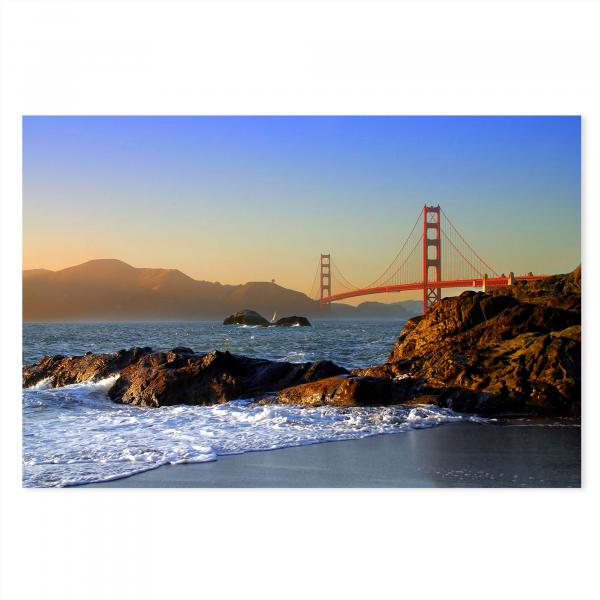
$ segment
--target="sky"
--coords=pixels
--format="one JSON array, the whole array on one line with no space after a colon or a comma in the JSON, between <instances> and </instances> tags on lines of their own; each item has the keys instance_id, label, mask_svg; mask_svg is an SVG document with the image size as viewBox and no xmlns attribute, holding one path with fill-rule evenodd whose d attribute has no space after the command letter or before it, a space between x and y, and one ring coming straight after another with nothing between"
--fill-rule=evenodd
<instances>
[{"instance_id":1,"label":"sky","mask_svg":"<svg viewBox=\"0 0 600 600\"><path fill-rule=\"evenodd\" d=\"M571 271L580 261L580 222L581 120L577 117L78 117L29 116L23 117L23 269L42 268L56 270L98 258L118 258L137 267L177 268L194 278L232 284L275 279L278 284L309 293L321 252L330 253L336 265L351 282L364 285L380 274L395 256L424 204L440 205L471 245L497 272L550 273ZM388 295L358 299L388 301L411 297Z\"/></svg>"}]
</instances>

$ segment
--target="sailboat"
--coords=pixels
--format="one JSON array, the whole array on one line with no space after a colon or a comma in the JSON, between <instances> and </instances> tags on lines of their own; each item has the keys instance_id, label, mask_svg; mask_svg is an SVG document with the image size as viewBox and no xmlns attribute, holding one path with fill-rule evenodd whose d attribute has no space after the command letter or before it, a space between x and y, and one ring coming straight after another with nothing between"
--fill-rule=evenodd
<instances>
[{"instance_id":1,"label":"sailboat","mask_svg":"<svg viewBox=\"0 0 600 600\"><path fill-rule=\"evenodd\" d=\"M276 311L275 311L271 320L272 323L274 323L276 319L277 313Z\"/></svg>"}]
</instances>

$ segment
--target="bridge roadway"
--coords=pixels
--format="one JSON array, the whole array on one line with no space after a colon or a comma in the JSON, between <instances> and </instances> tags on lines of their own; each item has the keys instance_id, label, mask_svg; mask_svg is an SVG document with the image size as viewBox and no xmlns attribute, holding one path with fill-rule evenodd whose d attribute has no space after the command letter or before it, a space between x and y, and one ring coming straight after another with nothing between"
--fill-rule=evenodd
<instances>
[{"instance_id":1,"label":"bridge roadway","mask_svg":"<svg viewBox=\"0 0 600 600\"><path fill-rule=\"evenodd\" d=\"M335 294L325 297L320 301L323 303L328 303L349 298L374 294L409 291L423 290L424 286L423 282L392 285L358 289ZM483 288L483 278L476 279L451 280L437 281L431 281L427 283L427 288L439 288L443 289L454 288ZM507 286L509 279L508 277L488 277L486 280L486 288L493 288ZM523 276L515 276L514 281L527 281L547 279L551 275L527 275Z\"/></svg>"}]
</instances>

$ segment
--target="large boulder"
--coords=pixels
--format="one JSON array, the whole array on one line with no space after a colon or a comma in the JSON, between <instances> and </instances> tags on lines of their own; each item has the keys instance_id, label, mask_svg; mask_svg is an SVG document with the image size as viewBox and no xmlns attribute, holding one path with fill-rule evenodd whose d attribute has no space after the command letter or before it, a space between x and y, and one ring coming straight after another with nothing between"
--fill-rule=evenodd
<instances>
[{"instance_id":1,"label":"large boulder","mask_svg":"<svg viewBox=\"0 0 600 600\"><path fill-rule=\"evenodd\" d=\"M255 311L247 309L244 309L226 318L223 322L224 325L230 325L234 324L243 325L268 326L270 322Z\"/></svg>"},{"instance_id":2,"label":"large boulder","mask_svg":"<svg viewBox=\"0 0 600 600\"><path fill-rule=\"evenodd\" d=\"M292 316L288 317L283 317L277 320L275 325L279 327L284 326L284 327L299 326L311 326L311 324L306 317L298 316Z\"/></svg>"}]
</instances>

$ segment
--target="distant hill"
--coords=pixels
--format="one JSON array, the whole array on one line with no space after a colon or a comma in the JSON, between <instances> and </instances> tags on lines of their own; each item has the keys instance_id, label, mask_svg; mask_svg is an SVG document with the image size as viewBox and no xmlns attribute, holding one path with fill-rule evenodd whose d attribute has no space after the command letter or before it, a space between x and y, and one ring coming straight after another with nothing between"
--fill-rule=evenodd
<instances>
[{"instance_id":1,"label":"distant hill","mask_svg":"<svg viewBox=\"0 0 600 600\"><path fill-rule=\"evenodd\" d=\"M323 315L317 302L300 292L288 289L271 282L250 282L240 285L223 285L219 283L195 280L178 270L168 269L135 268L120 260L99 259L57 271L37 269L23 271L23 317L25 321L122 320L221 319L237 310L248 308L255 310L270 319L276 310L280 316L295 314L305 316L333 318L405 318L418 314L420 309L413 310L412 301L389 304L366 302L356 307L334 304L330 314Z\"/></svg>"},{"instance_id":2,"label":"distant hill","mask_svg":"<svg viewBox=\"0 0 600 600\"><path fill-rule=\"evenodd\" d=\"M355 307L343 304L333 303L332 308L332 317L337 318L376 319L403 319L422 314L422 301L410 300L391 303L385 303L370 301L364 302Z\"/></svg>"}]
</instances>

